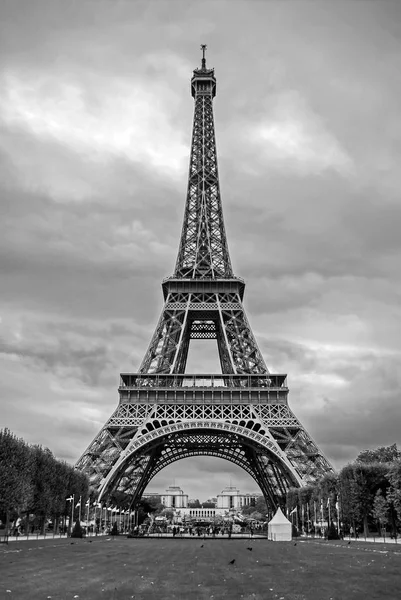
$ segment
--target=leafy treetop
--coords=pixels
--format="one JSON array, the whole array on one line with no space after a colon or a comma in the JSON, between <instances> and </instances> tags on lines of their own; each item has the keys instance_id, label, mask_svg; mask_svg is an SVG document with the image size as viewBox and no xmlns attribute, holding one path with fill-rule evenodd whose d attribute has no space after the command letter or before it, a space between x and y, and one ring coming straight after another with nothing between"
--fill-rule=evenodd
<instances>
[{"instance_id":1,"label":"leafy treetop","mask_svg":"<svg viewBox=\"0 0 401 600\"><path fill-rule=\"evenodd\" d=\"M392 444L394 445L380 447L376 449L370 450L370 449L360 452L356 459L356 462L363 463L390 463L396 460L401 458L401 451L399 451L396 444Z\"/></svg>"}]
</instances>

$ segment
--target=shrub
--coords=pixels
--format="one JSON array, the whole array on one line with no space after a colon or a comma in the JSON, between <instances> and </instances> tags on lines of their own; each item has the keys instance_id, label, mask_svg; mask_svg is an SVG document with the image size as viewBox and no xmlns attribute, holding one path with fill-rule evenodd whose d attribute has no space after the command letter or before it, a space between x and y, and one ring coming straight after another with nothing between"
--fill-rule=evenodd
<instances>
[{"instance_id":1,"label":"shrub","mask_svg":"<svg viewBox=\"0 0 401 600\"><path fill-rule=\"evenodd\" d=\"M340 539L337 529L334 523L332 521L328 529L327 535L327 539L330 540L335 540Z\"/></svg>"},{"instance_id":2,"label":"shrub","mask_svg":"<svg viewBox=\"0 0 401 600\"><path fill-rule=\"evenodd\" d=\"M77 520L74 525L73 532L72 530L71 537L74 538L82 538L84 534L81 526L79 520Z\"/></svg>"}]
</instances>

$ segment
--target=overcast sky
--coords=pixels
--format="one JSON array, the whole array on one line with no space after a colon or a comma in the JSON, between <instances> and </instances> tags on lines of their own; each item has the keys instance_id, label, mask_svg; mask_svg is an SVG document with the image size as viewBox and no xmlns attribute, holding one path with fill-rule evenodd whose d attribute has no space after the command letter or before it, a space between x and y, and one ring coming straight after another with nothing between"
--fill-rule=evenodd
<instances>
[{"instance_id":1,"label":"overcast sky","mask_svg":"<svg viewBox=\"0 0 401 600\"><path fill-rule=\"evenodd\" d=\"M114 1L0 0L0 286L0 427L7 427L29 442L48 446L59 458L75 462L117 406L119 373L138 369L162 308L161 279L173 273L184 207L193 111L190 85L192 70L200 64L200 43L208 43L207 60L217 76L217 94L214 104L223 209L234 272L246 279L245 309L270 370L288 373L291 408L337 469L363 449L401 442L401 201L401 68L401 2L327 1ZM236 467L219 459L200 459L175 463L156 476L149 489L162 491L175 480L191 497L215 496L230 480L244 492L256 490L255 482ZM189 371L217 371L217 351L199 343L190 356Z\"/></svg>"}]
</instances>

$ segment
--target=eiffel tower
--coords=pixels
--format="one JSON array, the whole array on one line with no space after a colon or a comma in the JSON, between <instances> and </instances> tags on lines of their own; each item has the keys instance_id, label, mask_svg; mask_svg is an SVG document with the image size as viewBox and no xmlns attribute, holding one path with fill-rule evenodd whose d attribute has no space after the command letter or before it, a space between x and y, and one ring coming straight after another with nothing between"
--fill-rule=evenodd
<instances>
[{"instance_id":1,"label":"eiffel tower","mask_svg":"<svg viewBox=\"0 0 401 600\"><path fill-rule=\"evenodd\" d=\"M233 274L226 237L220 194L212 100L216 94L215 70L206 67L205 50L207 45L202 45L201 67L194 70L191 82L191 92L194 99L194 114L187 193L182 231L174 274L162 282L164 305L155 331L138 372L120 374L118 407L75 465L88 474L91 485L100 499L107 500L115 490L128 494L135 505L154 476L166 466L180 459L202 455L218 457L233 462L253 477L271 508L277 508L289 488L306 485L334 469L288 406L287 375L269 373L247 319L243 304L245 282ZM185 373L190 341L194 339L216 339L222 374L199 375Z\"/></svg>"}]
</instances>

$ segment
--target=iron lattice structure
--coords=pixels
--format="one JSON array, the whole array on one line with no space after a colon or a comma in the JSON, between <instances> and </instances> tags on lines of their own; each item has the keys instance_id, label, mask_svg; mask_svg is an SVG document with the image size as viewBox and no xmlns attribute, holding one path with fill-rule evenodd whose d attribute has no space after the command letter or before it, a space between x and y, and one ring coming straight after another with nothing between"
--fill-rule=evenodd
<instances>
[{"instance_id":1,"label":"iron lattice structure","mask_svg":"<svg viewBox=\"0 0 401 600\"><path fill-rule=\"evenodd\" d=\"M203 46L202 67L193 71L191 90L195 105L187 194L182 232L174 274L162 282L164 304L160 318L138 373L121 374L118 407L79 460L76 466L87 473L100 498L106 498L116 489L130 495L134 505L154 475L170 463L187 457L205 455L220 457L238 465L253 477L270 506L276 507L289 487L306 485L333 468L288 406L287 375L270 374L255 340L242 303L245 286L244 281L233 274L224 226L219 183L213 111L216 83L213 69L207 69ZM222 375L194 375L185 373L190 339L217 339Z\"/></svg>"}]
</instances>

